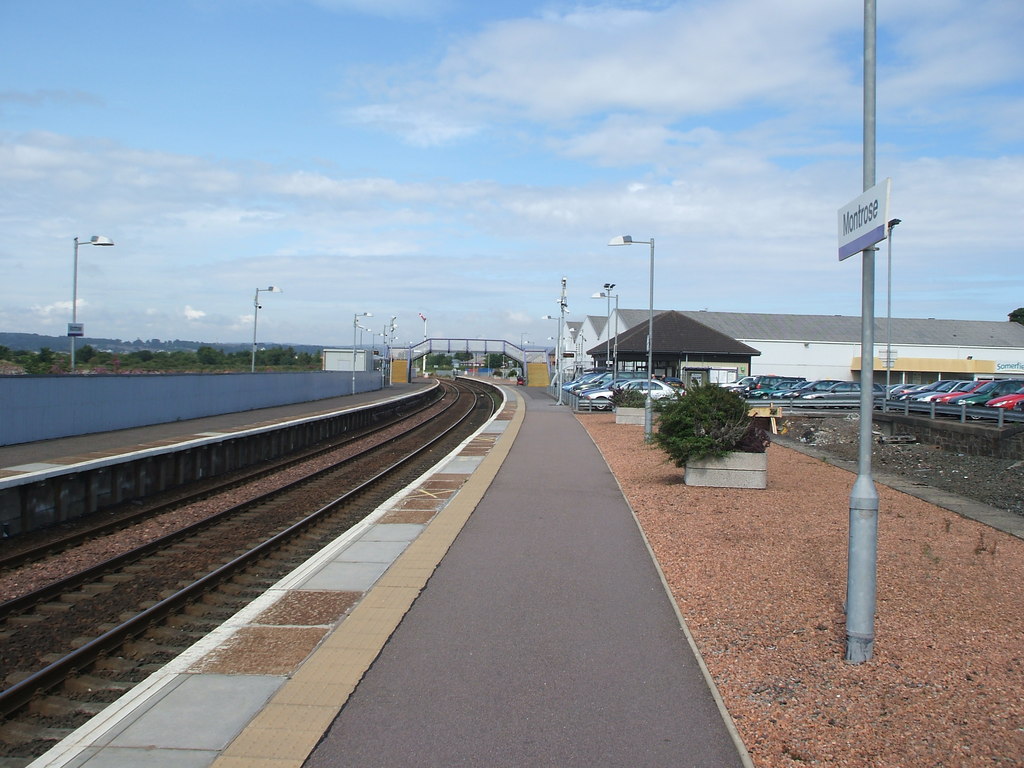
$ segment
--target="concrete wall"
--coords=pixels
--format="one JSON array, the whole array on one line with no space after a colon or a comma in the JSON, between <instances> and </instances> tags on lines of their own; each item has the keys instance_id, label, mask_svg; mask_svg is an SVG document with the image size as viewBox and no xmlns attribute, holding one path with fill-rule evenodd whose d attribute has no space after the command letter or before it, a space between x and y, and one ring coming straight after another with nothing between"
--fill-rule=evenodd
<instances>
[{"instance_id":1,"label":"concrete wall","mask_svg":"<svg viewBox=\"0 0 1024 768\"><path fill-rule=\"evenodd\" d=\"M0 376L0 444L5 445L196 418L206 416L323 399L352 393L353 376L352 372L312 371L308 372L154 375ZM355 391L360 392L379 389L383 386L378 372L355 372Z\"/></svg>"},{"instance_id":2,"label":"concrete wall","mask_svg":"<svg viewBox=\"0 0 1024 768\"><path fill-rule=\"evenodd\" d=\"M911 434L923 443L939 446L944 450L974 455L1016 460L1024 459L1024 427L1018 424L1000 428L989 425L954 422L948 419L930 419L925 417L895 413L873 414L873 421L887 434Z\"/></svg>"}]
</instances>

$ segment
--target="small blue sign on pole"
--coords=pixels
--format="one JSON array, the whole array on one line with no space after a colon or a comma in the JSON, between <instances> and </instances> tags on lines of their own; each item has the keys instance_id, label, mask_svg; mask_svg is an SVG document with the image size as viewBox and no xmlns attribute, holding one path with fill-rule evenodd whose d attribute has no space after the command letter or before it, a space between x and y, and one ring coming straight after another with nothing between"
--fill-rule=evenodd
<instances>
[{"instance_id":1,"label":"small blue sign on pole","mask_svg":"<svg viewBox=\"0 0 1024 768\"><path fill-rule=\"evenodd\" d=\"M886 224L889 220L889 204L892 178L888 178L876 185L839 210L838 215L838 225L839 245L838 256L840 261L866 249L885 239L887 235Z\"/></svg>"}]
</instances>

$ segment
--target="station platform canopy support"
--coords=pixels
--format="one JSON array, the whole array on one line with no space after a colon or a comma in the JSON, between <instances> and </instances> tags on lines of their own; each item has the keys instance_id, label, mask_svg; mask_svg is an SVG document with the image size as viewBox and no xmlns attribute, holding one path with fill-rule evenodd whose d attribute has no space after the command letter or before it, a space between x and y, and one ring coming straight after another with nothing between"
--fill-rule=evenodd
<instances>
[{"instance_id":1,"label":"station platform canopy support","mask_svg":"<svg viewBox=\"0 0 1024 768\"><path fill-rule=\"evenodd\" d=\"M527 386L547 387L550 383L552 370L551 359L553 349L542 347L524 346L503 340L485 339L429 338L418 343L404 347L391 347L391 383L411 383L416 361L432 354L454 356L460 353L467 353L473 357L458 366L465 371L476 367L485 367L487 355L500 354L516 362L521 366Z\"/></svg>"}]
</instances>

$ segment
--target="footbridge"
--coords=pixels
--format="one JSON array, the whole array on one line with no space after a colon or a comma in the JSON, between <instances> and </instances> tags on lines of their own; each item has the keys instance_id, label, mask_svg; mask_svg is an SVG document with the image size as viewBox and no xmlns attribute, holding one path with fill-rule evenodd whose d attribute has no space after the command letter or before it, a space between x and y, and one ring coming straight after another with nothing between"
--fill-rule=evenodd
<instances>
[{"instance_id":1,"label":"footbridge","mask_svg":"<svg viewBox=\"0 0 1024 768\"><path fill-rule=\"evenodd\" d=\"M391 346L391 382L396 383L410 383L416 361L430 354L455 355L459 353L468 353L473 356L473 361L460 362L460 367L471 368L474 360L480 368L485 365L487 354L501 354L519 363L523 371L527 386L545 387L549 385L552 369L550 348L526 345L519 345L503 340L481 339L429 338L407 347Z\"/></svg>"}]
</instances>

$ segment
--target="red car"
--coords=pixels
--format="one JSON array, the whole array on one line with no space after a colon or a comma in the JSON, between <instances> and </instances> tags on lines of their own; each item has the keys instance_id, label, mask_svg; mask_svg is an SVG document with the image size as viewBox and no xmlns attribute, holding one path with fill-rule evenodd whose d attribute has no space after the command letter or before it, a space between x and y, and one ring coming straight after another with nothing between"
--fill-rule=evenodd
<instances>
[{"instance_id":1,"label":"red car","mask_svg":"<svg viewBox=\"0 0 1024 768\"><path fill-rule=\"evenodd\" d=\"M989 383L990 380L979 380L972 382L972 386L967 389L961 389L957 388L951 392L935 398L931 402L940 405L948 404L953 400L970 394L974 392L982 386Z\"/></svg>"},{"instance_id":2,"label":"red car","mask_svg":"<svg viewBox=\"0 0 1024 768\"><path fill-rule=\"evenodd\" d=\"M1008 409L1014 409L1018 403L1024 402L1024 388L1023 388L1014 393L1001 395L986 402L985 407L994 407Z\"/></svg>"}]
</instances>

